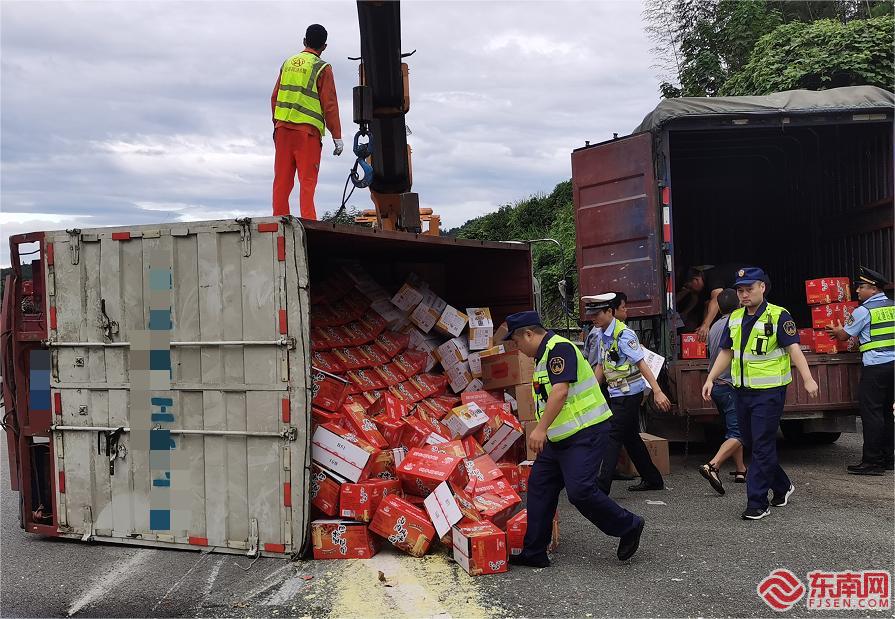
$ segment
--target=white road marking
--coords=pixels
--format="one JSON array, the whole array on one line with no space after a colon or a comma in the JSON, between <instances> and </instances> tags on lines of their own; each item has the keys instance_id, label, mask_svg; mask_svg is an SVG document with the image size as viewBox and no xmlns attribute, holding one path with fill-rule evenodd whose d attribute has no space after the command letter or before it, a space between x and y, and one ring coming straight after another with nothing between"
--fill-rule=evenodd
<instances>
[{"instance_id":1,"label":"white road marking","mask_svg":"<svg viewBox=\"0 0 895 619\"><path fill-rule=\"evenodd\" d=\"M207 553L203 553L183 575L177 580L153 606L150 612L154 612L163 602L167 600L169 595L180 586L195 569L197 567L204 562L208 555Z\"/></svg>"},{"instance_id":2,"label":"white road marking","mask_svg":"<svg viewBox=\"0 0 895 619\"><path fill-rule=\"evenodd\" d=\"M212 567L212 568L209 574L206 578L206 582L203 591L203 600L210 594L226 556L220 556Z\"/></svg>"},{"instance_id":3,"label":"white road marking","mask_svg":"<svg viewBox=\"0 0 895 619\"><path fill-rule=\"evenodd\" d=\"M94 580L93 584L68 608L67 615L71 616L102 597L110 590L117 586L125 578L132 577L142 564L146 563L157 551L151 550L138 550L125 562L118 565Z\"/></svg>"}]
</instances>

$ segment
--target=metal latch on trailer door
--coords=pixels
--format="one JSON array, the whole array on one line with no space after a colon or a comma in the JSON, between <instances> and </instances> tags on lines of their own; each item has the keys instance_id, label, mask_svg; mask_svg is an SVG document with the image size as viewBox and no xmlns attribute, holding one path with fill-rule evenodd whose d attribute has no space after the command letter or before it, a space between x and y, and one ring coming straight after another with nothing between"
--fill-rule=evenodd
<instances>
[{"instance_id":1,"label":"metal latch on trailer door","mask_svg":"<svg viewBox=\"0 0 895 619\"><path fill-rule=\"evenodd\" d=\"M234 221L240 226L240 235L243 248L243 256L248 258L251 254L251 227L252 219L248 217L244 218L238 218Z\"/></svg>"},{"instance_id":2,"label":"metal latch on trailer door","mask_svg":"<svg viewBox=\"0 0 895 619\"><path fill-rule=\"evenodd\" d=\"M69 245L71 264L76 266L79 262L80 242L81 229L67 229L66 231L69 236Z\"/></svg>"},{"instance_id":3,"label":"metal latch on trailer door","mask_svg":"<svg viewBox=\"0 0 895 619\"><path fill-rule=\"evenodd\" d=\"M125 430L124 426L111 430L98 432L97 437L97 454L107 456L109 463L109 475L115 475L115 462L116 458L124 459L127 452L126 446L119 444L119 439L121 435Z\"/></svg>"}]
</instances>

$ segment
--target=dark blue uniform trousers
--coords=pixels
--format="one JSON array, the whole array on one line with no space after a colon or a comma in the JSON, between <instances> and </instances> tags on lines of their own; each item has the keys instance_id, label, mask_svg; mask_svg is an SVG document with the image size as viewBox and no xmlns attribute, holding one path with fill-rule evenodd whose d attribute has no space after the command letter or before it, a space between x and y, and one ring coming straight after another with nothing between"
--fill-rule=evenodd
<instances>
[{"instance_id":1,"label":"dark blue uniform trousers","mask_svg":"<svg viewBox=\"0 0 895 619\"><path fill-rule=\"evenodd\" d=\"M779 464L777 450L777 433L784 406L787 386L765 389L736 389L736 408L745 456L751 454L746 481L748 502L746 506L764 509L769 505L768 495L769 489L781 495L788 491L791 481Z\"/></svg>"},{"instance_id":2,"label":"dark blue uniform trousers","mask_svg":"<svg viewBox=\"0 0 895 619\"><path fill-rule=\"evenodd\" d=\"M607 535L619 537L633 530L640 522L639 517L621 507L599 489L597 482L597 475L610 432L610 423L604 421L557 442L548 441L534 463L529 479L527 505L527 528L522 555L533 558L544 557L551 537L552 523L561 490L565 487L570 501L583 515Z\"/></svg>"}]
</instances>

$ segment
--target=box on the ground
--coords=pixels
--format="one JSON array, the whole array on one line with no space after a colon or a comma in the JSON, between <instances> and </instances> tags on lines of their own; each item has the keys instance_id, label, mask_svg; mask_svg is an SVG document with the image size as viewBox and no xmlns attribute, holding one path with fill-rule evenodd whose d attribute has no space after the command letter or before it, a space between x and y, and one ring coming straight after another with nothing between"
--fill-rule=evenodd
<instances>
[{"instance_id":1,"label":"box on the ground","mask_svg":"<svg viewBox=\"0 0 895 619\"><path fill-rule=\"evenodd\" d=\"M381 543L370 532L365 523L346 520L334 519L330 520L316 520L311 523L311 534L314 559L370 559L378 552Z\"/></svg>"},{"instance_id":2,"label":"box on the ground","mask_svg":"<svg viewBox=\"0 0 895 619\"><path fill-rule=\"evenodd\" d=\"M453 555L456 562L460 564L467 573L472 576L499 573L507 571L507 546L506 533L490 522L464 522L453 528L452 533Z\"/></svg>"},{"instance_id":3,"label":"box on the ground","mask_svg":"<svg viewBox=\"0 0 895 619\"><path fill-rule=\"evenodd\" d=\"M369 479L384 479L393 480L397 479L396 469L408 451L402 447L384 449L380 453L373 456L369 472Z\"/></svg>"},{"instance_id":4,"label":"box on the ground","mask_svg":"<svg viewBox=\"0 0 895 619\"><path fill-rule=\"evenodd\" d=\"M851 283L849 278L831 277L817 279L809 280L805 281L806 299L808 304L813 305L835 303L851 300Z\"/></svg>"},{"instance_id":5,"label":"box on the ground","mask_svg":"<svg viewBox=\"0 0 895 619\"><path fill-rule=\"evenodd\" d=\"M442 482L424 500L425 509L436 530L438 537L442 537L450 531L451 527L465 518L475 521L482 519L473 502L473 497L469 495L462 488L454 486L448 482Z\"/></svg>"},{"instance_id":6,"label":"box on the ground","mask_svg":"<svg viewBox=\"0 0 895 619\"><path fill-rule=\"evenodd\" d=\"M670 475L669 445L667 439L646 433L640 433L641 439L646 447L652 462L663 476ZM622 447L617 468L621 472L628 475L639 475L636 469L626 451Z\"/></svg>"},{"instance_id":7,"label":"box on the ground","mask_svg":"<svg viewBox=\"0 0 895 619\"><path fill-rule=\"evenodd\" d=\"M521 554L524 546L524 539L527 528L527 510L523 509L508 520L506 529L507 535L507 543L510 554L515 555ZM548 545L547 552L554 552L558 546L559 542L559 535L558 512L554 514L551 539Z\"/></svg>"},{"instance_id":8,"label":"box on the ground","mask_svg":"<svg viewBox=\"0 0 895 619\"><path fill-rule=\"evenodd\" d=\"M388 442L382 435L374 421L366 415L366 412L360 404L353 403L351 404L344 404L341 409L346 426L353 431L364 440L379 449L384 449L389 446Z\"/></svg>"},{"instance_id":9,"label":"box on the ground","mask_svg":"<svg viewBox=\"0 0 895 619\"><path fill-rule=\"evenodd\" d=\"M698 334L694 333L683 333L681 336L681 355L682 359L703 359L707 357L707 347L706 342L698 340Z\"/></svg>"},{"instance_id":10,"label":"box on the ground","mask_svg":"<svg viewBox=\"0 0 895 619\"><path fill-rule=\"evenodd\" d=\"M449 386L454 393L459 393L465 390L474 379L469 369L468 363L465 361L461 362L446 368L445 372L449 380Z\"/></svg>"},{"instance_id":11,"label":"box on the ground","mask_svg":"<svg viewBox=\"0 0 895 619\"><path fill-rule=\"evenodd\" d=\"M489 308L476 307L474 308L466 308L469 324L469 334L470 350L475 350L479 351L488 349L491 344L491 339L493 335L493 322Z\"/></svg>"},{"instance_id":12,"label":"box on the ground","mask_svg":"<svg viewBox=\"0 0 895 619\"><path fill-rule=\"evenodd\" d=\"M350 481L356 482L366 478L369 474L371 459L381 451L358 437L353 432L329 423L319 425L314 432L312 439L312 459L324 468L332 471Z\"/></svg>"},{"instance_id":13,"label":"box on the ground","mask_svg":"<svg viewBox=\"0 0 895 619\"><path fill-rule=\"evenodd\" d=\"M511 386L506 388L505 393L505 400L510 404L518 419L523 423L536 420L535 409L535 402L531 383Z\"/></svg>"},{"instance_id":14,"label":"box on the ground","mask_svg":"<svg viewBox=\"0 0 895 619\"><path fill-rule=\"evenodd\" d=\"M524 429L520 422L511 414L498 408L490 418L495 423L490 423L482 429L491 429L490 436L482 445L486 453L496 460L502 457L524 433ZM485 438L484 433L480 440Z\"/></svg>"},{"instance_id":15,"label":"box on the ground","mask_svg":"<svg viewBox=\"0 0 895 619\"><path fill-rule=\"evenodd\" d=\"M849 302L833 303L813 306L811 309L812 315L812 327L815 329L822 329L829 325L847 324L854 309L858 307L859 303L847 301Z\"/></svg>"},{"instance_id":16,"label":"box on the ground","mask_svg":"<svg viewBox=\"0 0 895 619\"><path fill-rule=\"evenodd\" d=\"M383 498L369 526L372 532L386 539L397 548L413 556L420 557L426 553L435 537L436 532L427 514L421 509L412 504L407 500L394 495L390 495Z\"/></svg>"},{"instance_id":17,"label":"box on the ground","mask_svg":"<svg viewBox=\"0 0 895 619\"><path fill-rule=\"evenodd\" d=\"M435 349L434 353L437 358L445 369L463 362L468 359L469 355L468 343L464 337L455 337L440 345Z\"/></svg>"},{"instance_id":18,"label":"box on the ground","mask_svg":"<svg viewBox=\"0 0 895 619\"><path fill-rule=\"evenodd\" d=\"M356 484L352 483L342 484L339 496L339 513L342 517L364 522L370 522L382 499L391 494L403 496L400 482L396 479L390 480L379 479L364 481Z\"/></svg>"},{"instance_id":19,"label":"box on the ground","mask_svg":"<svg viewBox=\"0 0 895 619\"><path fill-rule=\"evenodd\" d=\"M493 482L497 487L496 492L480 493L475 493L474 503L483 518L492 522L499 527L504 528L508 520L514 513L516 509L521 503L521 497L511 488L506 480L501 479Z\"/></svg>"},{"instance_id":20,"label":"box on the ground","mask_svg":"<svg viewBox=\"0 0 895 619\"><path fill-rule=\"evenodd\" d=\"M312 464L310 478L309 492L312 505L328 516L334 516L338 515L340 491L342 486L346 480L316 464Z\"/></svg>"},{"instance_id":21,"label":"box on the ground","mask_svg":"<svg viewBox=\"0 0 895 619\"><path fill-rule=\"evenodd\" d=\"M485 389L501 389L512 386L531 382L534 370L534 361L518 350L511 350L504 353L482 357L482 379Z\"/></svg>"},{"instance_id":22,"label":"box on the ground","mask_svg":"<svg viewBox=\"0 0 895 619\"><path fill-rule=\"evenodd\" d=\"M502 470L489 455L485 454L476 458L469 458L465 460L465 464L470 481L484 482L491 481L500 478L504 475Z\"/></svg>"},{"instance_id":23,"label":"box on the ground","mask_svg":"<svg viewBox=\"0 0 895 619\"><path fill-rule=\"evenodd\" d=\"M416 448L409 451L397 469L397 476L401 480L404 491L408 494L424 497L433 491L441 483L449 480L458 487L464 487L468 481L468 476L462 458L454 455L435 453L427 449Z\"/></svg>"},{"instance_id":24,"label":"box on the ground","mask_svg":"<svg viewBox=\"0 0 895 619\"><path fill-rule=\"evenodd\" d=\"M520 478L519 480L520 492L528 492L528 482L533 464L535 463L530 459L519 463L519 470Z\"/></svg>"}]
</instances>

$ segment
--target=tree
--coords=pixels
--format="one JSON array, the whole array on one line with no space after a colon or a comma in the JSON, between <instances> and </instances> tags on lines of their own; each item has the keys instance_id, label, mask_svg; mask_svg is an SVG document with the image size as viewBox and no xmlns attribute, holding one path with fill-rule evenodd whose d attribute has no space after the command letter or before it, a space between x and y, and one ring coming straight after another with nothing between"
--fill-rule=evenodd
<instances>
[{"instance_id":1,"label":"tree","mask_svg":"<svg viewBox=\"0 0 895 619\"><path fill-rule=\"evenodd\" d=\"M892 54L892 42L895 35L895 19L890 15L841 23L827 19L808 23L798 22L782 25L758 41L746 65L727 80L719 92L725 95L758 95L799 88L815 90L854 85L873 85L889 89L895 81Z\"/></svg>"},{"instance_id":2,"label":"tree","mask_svg":"<svg viewBox=\"0 0 895 619\"><path fill-rule=\"evenodd\" d=\"M549 326L565 326L565 320L558 287L559 281L566 279L574 282L576 258L575 222L571 180L558 184L549 195L536 195L509 205L503 205L496 211L471 220L457 228L446 231L445 235L468 239L505 241L550 238L560 242L561 250L552 243L532 244L533 269L541 285L544 319ZM577 286L573 286L572 295L577 298Z\"/></svg>"},{"instance_id":3,"label":"tree","mask_svg":"<svg viewBox=\"0 0 895 619\"><path fill-rule=\"evenodd\" d=\"M832 20L843 25L873 17L892 15L892 0L778 1L762 0L647 0L643 15L646 31L656 45L652 51L659 59L656 66L660 71L660 91L663 97L690 96L713 96L721 93L727 80L742 71L751 58L753 50L761 38L788 24L806 24L821 20ZM881 49L891 49L889 44Z\"/></svg>"}]
</instances>

